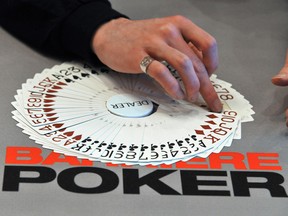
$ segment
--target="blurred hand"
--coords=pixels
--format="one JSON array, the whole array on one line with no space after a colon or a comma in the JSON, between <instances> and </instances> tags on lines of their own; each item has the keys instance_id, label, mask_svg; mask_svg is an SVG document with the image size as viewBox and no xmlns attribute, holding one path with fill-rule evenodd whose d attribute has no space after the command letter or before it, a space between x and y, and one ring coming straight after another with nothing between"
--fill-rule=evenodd
<instances>
[{"instance_id":1,"label":"blurred hand","mask_svg":"<svg viewBox=\"0 0 288 216\"><path fill-rule=\"evenodd\" d=\"M117 71L127 73L143 73L140 67L140 63L144 57L148 55L155 59L148 67L147 72L152 78L156 80L171 97L175 99L185 99L192 102L196 101L200 92L208 106L212 111L221 112L222 105L208 77L216 70L218 63L218 51L215 39L188 19L181 16L173 16L171 17L159 18L144 20L130 20L123 18L116 19L108 22L101 26L96 32L92 42L92 46L95 53L102 62L109 67ZM176 79L172 76L167 67L160 62L164 60L177 70L184 84L184 92Z\"/></svg>"},{"instance_id":2,"label":"blurred hand","mask_svg":"<svg viewBox=\"0 0 288 216\"><path fill-rule=\"evenodd\" d=\"M272 83L279 86L288 86L288 50L287 48L286 58L284 66L277 75L272 78ZM285 113L286 119L286 125L288 128L288 108Z\"/></svg>"}]
</instances>

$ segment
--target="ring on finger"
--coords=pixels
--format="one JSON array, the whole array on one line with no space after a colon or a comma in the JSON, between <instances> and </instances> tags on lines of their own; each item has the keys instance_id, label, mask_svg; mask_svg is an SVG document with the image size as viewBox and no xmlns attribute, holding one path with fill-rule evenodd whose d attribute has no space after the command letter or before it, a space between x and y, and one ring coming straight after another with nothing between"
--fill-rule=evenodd
<instances>
[{"instance_id":1,"label":"ring on finger","mask_svg":"<svg viewBox=\"0 0 288 216\"><path fill-rule=\"evenodd\" d=\"M140 67L143 73L147 74L148 69L149 65L156 59L153 59L153 58L149 56L145 56L141 61L140 63Z\"/></svg>"}]
</instances>

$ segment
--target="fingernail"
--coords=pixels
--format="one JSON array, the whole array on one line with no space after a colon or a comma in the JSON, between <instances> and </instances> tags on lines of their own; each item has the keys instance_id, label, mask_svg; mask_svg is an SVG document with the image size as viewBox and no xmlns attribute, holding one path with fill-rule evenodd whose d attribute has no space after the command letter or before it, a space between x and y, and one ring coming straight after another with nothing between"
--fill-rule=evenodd
<instances>
[{"instance_id":1,"label":"fingernail","mask_svg":"<svg viewBox=\"0 0 288 216\"><path fill-rule=\"evenodd\" d=\"M217 100L214 100L212 109L213 109L214 112L218 112L218 113L222 112L223 108L223 106L220 100L219 99L215 99Z\"/></svg>"}]
</instances>

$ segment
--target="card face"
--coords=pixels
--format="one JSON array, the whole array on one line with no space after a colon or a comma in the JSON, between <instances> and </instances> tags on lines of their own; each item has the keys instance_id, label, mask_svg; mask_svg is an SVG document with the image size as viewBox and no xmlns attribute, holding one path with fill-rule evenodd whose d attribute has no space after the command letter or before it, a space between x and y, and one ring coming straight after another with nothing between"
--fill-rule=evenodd
<instances>
[{"instance_id":1,"label":"card face","mask_svg":"<svg viewBox=\"0 0 288 216\"><path fill-rule=\"evenodd\" d=\"M209 112L204 101L201 97L193 104L186 101L176 101L167 96L154 80L144 74L135 75L118 73L108 68L94 68L86 64L77 62L67 62L42 71L24 83L15 96L15 100L11 103L15 109L12 114L19 127L33 140L44 147L60 153L103 162L145 165L171 164L180 161L187 161L194 157L207 157L212 153L218 153L225 147L230 147L234 139L240 139L242 122L252 121L253 110L251 105L240 93L233 89L231 84L219 79L215 75L211 75L211 81L224 107L223 113L215 113ZM182 85L177 73L173 68L166 64L172 73Z\"/></svg>"}]
</instances>

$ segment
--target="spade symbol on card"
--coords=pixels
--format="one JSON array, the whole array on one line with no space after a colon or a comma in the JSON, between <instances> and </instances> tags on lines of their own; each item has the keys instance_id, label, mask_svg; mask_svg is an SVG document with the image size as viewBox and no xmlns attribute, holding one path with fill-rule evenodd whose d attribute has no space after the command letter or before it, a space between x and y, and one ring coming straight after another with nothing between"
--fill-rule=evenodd
<instances>
[{"instance_id":1,"label":"spade symbol on card","mask_svg":"<svg viewBox=\"0 0 288 216\"><path fill-rule=\"evenodd\" d=\"M119 148L117 149L121 150L125 149L127 146L123 144L120 144Z\"/></svg>"},{"instance_id":2,"label":"spade symbol on card","mask_svg":"<svg viewBox=\"0 0 288 216\"><path fill-rule=\"evenodd\" d=\"M69 78L65 78L65 81L68 83L74 83L74 81L73 80Z\"/></svg>"},{"instance_id":3,"label":"spade symbol on card","mask_svg":"<svg viewBox=\"0 0 288 216\"><path fill-rule=\"evenodd\" d=\"M89 78L91 76L87 73L81 73L81 76L84 78L88 77Z\"/></svg>"},{"instance_id":4,"label":"spade symbol on card","mask_svg":"<svg viewBox=\"0 0 288 216\"><path fill-rule=\"evenodd\" d=\"M141 146L141 150L142 152L146 150L147 148L148 150L148 146L147 146L143 144Z\"/></svg>"},{"instance_id":5,"label":"spade symbol on card","mask_svg":"<svg viewBox=\"0 0 288 216\"><path fill-rule=\"evenodd\" d=\"M81 78L75 75L72 76L74 80L81 80Z\"/></svg>"}]
</instances>

